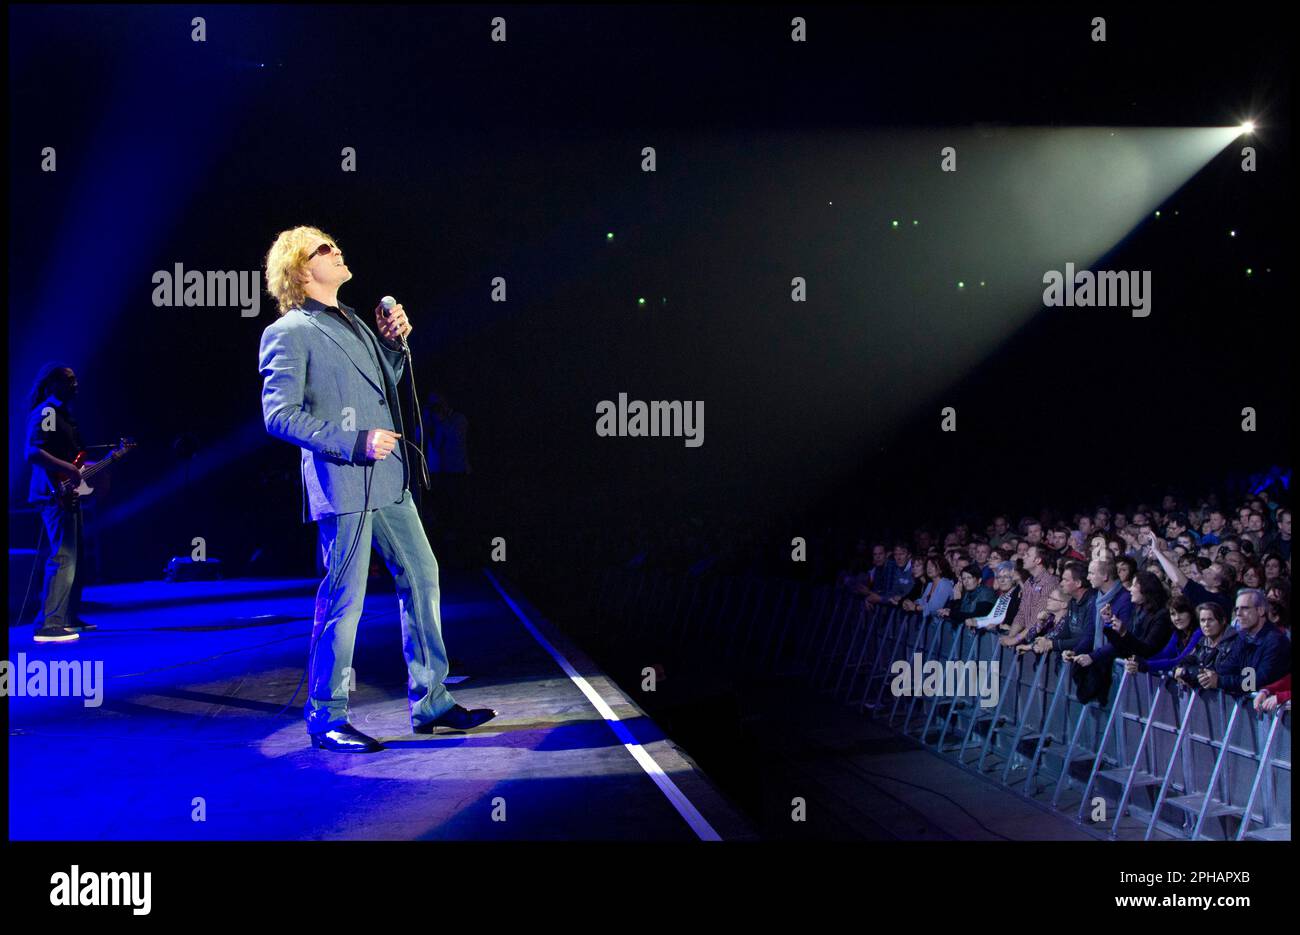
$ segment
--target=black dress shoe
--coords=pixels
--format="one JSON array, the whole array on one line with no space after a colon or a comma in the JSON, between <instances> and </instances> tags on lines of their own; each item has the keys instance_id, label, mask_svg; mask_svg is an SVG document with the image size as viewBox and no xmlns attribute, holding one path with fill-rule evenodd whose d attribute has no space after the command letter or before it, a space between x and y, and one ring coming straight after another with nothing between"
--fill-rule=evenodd
<instances>
[{"instance_id":1,"label":"black dress shoe","mask_svg":"<svg viewBox=\"0 0 1300 935\"><path fill-rule=\"evenodd\" d=\"M310 735L314 748L345 753L370 753L385 749L380 742L358 730L350 724L345 724L336 729Z\"/></svg>"},{"instance_id":2,"label":"black dress shoe","mask_svg":"<svg viewBox=\"0 0 1300 935\"><path fill-rule=\"evenodd\" d=\"M468 709L456 704L453 708L433 720L414 727L413 731L418 734L431 734L435 728L443 727L458 730L467 730L478 726L497 716L498 712L494 709L486 708Z\"/></svg>"}]
</instances>

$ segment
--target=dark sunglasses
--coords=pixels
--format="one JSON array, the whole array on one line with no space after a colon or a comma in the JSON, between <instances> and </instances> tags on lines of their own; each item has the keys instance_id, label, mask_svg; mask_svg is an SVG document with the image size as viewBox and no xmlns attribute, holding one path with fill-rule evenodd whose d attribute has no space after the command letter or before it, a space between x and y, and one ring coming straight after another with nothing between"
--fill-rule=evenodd
<instances>
[{"instance_id":1,"label":"dark sunglasses","mask_svg":"<svg viewBox=\"0 0 1300 935\"><path fill-rule=\"evenodd\" d=\"M307 256L309 260L317 256L326 256L331 254L335 248L333 244L327 243L323 243Z\"/></svg>"}]
</instances>

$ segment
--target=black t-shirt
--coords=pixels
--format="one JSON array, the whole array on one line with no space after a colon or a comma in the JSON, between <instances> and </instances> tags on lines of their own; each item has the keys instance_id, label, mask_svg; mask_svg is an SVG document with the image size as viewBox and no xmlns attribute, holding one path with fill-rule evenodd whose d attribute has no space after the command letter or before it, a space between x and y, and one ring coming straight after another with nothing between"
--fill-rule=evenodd
<instances>
[{"instance_id":1,"label":"black t-shirt","mask_svg":"<svg viewBox=\"0 0 1300 935\"><path fill-rule=\"evenodd\" d=\"M82 451L82 445L76 422L67 405L52 395L32 409L28 422L26 440L29 456L33 449L42 449L59 459L70 462ZM29 503L49 502L54 489L46 469L40 465L33 465L31 482L29 488Z\"/></svg>"},{"instance_id":2,"label":"black t-shirt","mask_svg":"<svg viewBox=\"0 0 1300 935\"><path fill-rule=\"evenodd\" d=\"M1190 601L1194 609L1202 603L1216 603L1231 615L1233 599L1225 593L1220 593L1211 592L1198 582L1189 580L1182 590L1183 595Z\"/></svg>"}]
</instances>

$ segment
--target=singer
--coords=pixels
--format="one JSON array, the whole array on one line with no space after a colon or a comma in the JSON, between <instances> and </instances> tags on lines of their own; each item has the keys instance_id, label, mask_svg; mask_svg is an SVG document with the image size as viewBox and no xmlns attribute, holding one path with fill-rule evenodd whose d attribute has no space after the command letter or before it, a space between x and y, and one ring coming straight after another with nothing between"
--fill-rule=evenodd
<instances>
[{"instance_id":1,"label":"singer","mask_svg":"<svg viewBox=\"0 0 1300 935\"><path fill-rule=\"evenodd\" d=\"M268 434L301 447L304 521L316 521L327 573L318 590L307 668L308 696L304 713L313 746L335 752L371 753L384 746L348 723L348 692L355 682L352 671L353 648L364 601L372 541L396 580L408 678L408 704L414 732L427 734L440 727L466 730L490 720L498 712L488 708L469 710L457 704L443 684L449 669L441 628L438 566L411 495L409 461L402 449L402 419L397 388L407 366L406 337L412 329L401 304L375 308L380 341L336 295L353 276L333 238L313 227L301 226L279 233L266 256L266 288L278 304L280 318L264 330L259 351L263 418Z\"/></svg>"}]
</instances>

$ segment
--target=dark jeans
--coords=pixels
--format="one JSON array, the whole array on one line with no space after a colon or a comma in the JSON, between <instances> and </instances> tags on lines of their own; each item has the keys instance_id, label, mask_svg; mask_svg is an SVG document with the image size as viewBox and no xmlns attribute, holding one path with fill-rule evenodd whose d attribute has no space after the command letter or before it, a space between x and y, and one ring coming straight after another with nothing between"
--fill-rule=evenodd
<instances>
[{"instance_id":1,"label":"dark jeans","mask_svg":"<svg viewBox=\"0 0 1300 935\"><path fill-rule=\"evenodd\" d=\"M323 517L319 522L319 538L328 571L317 592L311 659L309 663L309 695L304 712L310 734L335 729L347 722L349 692L357 685L352 663L357 628L364 604L372 543L379 551L396 583L408 676L408 703L413 727L435 719L456 705L443 683L448 673L448 659L441 632L439 568L408 489L400 503L364 512ZM360 538L345 570L342 565L361 526Z\"/></svg>"},{"instance_id":2,"label":"dark jeans","mask_svg":"<svg viewBox=\"0 0 1300 935\"><path fill-rule=\"evenodd\" d=\"M69 626L78 622L84 574L84 536L83 515L79 502L70 508L58 503L51 503L42 507L42 518L50 546L50 552L45 566L42 607L36 623L37 628Z\"/></svg>"}]
</instances>

